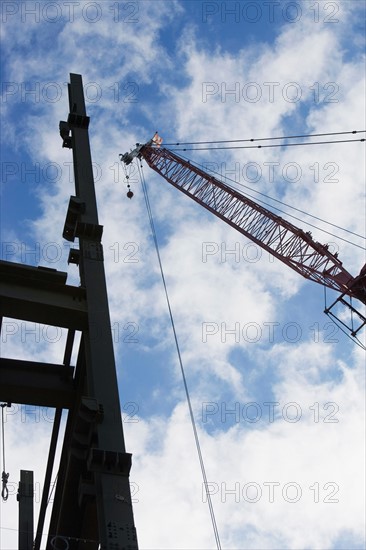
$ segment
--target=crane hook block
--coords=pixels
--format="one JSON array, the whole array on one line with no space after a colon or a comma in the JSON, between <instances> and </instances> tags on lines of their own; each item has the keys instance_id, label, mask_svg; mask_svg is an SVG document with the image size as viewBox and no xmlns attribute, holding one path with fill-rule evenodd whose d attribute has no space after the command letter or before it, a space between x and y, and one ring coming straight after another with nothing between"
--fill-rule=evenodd
<instances>
[{"instance_id":1,"label":"crane hook block","mask_svg":"<svg viewBox=\"0 0 366 550\"><path fill-rule=\"evenodd\" d=\"M4 502L8 500L9 492L7 486L9 475L9 473L5 473L5 471L3 471L2 474L2 486L1 495Z\"/></svg>"},{"instance_id":2,"label":"crane hook block","mask_svg":"<svg viewBox=\"0 0 366 550\"><path fill-rule=\"evenodd\" d=\"M127 187L128 187L127 197L130 199L132 199L132 198L134 194L130 189L130 185L128 183Z\"/></svg>"}]
</instances>

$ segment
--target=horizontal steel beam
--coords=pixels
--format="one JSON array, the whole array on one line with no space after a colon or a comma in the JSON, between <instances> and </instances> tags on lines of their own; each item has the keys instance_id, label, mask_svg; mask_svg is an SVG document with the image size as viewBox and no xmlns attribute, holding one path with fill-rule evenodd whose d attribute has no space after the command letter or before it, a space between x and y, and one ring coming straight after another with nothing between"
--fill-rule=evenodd
<instances>
[{"instance_id":1,"label":"horizontal steel beam","mask_svg":"<svg viewBox=\"0 0 366 550\"><path fill-rule=\"evenodd\" d=\"M44 268L39 268L8 262L0 261L0 316L29 321L79 330L87 329L87 305L85 292L83 288L66 285L66 273Z\"/></svg>"},{"instance_id":2,"label":"horizontal steel beam","mask_svg":"<svg viewBox=\"0 0 366 550\"><path fill-rule=\"evenodd\" d=\"M75 398L75 391L73 377L74 371L74 367L67 367L63 365L59 365L4 358L0 358L0 401L7 402L42 406L47 407L68 409L73 406Z\"/></svg>"}]
</instances>

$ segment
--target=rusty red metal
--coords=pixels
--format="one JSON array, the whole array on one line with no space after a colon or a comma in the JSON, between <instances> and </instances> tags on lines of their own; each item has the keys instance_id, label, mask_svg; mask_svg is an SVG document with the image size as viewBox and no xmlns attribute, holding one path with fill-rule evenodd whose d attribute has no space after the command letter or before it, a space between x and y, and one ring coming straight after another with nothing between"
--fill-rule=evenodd
<instances>
[{"instance_id":1,"label":"rusty red metal","mask_svg":"<svg viewBox=\"0 0 366 550\"><path fill-rule=\"evenodd\" d=\"M366 275L363 271L356 279L345 269L336 254L330 252L328 246L313 240L312 236L238 192L211 175L165 148L157 148L148 144L140 148L139 155L145 159L149 166L174 186L241 233L306 278L333 289L366 303Z\"/></svg>"}]
</instances>

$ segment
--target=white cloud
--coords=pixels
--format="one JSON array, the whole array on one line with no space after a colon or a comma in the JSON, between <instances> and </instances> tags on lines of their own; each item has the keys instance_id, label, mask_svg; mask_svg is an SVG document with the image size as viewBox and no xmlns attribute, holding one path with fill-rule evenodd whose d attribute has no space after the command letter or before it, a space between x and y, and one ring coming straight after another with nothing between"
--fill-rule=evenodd
<instances>
[{"instance_id":1,"label":"white cloud","mask_svg":"<svg viewBox=\"0 0 366 550\"><path fill-rule=\"evenodd\" d=\"M208 36L207 48L186 4L174 2L140 2L139 23L113 24L110 11L93 26L80 16L51 29L47 23L20 25L12 18L6 26L9 62L5 68L7 81L63 84L70 72L83 73L84 83L96 82L103 94L98 102L88 102L92 155L98 177L96 183L100 223L104 225L103 242L112 321L124 326L127 320L138 324L139 344L132 350L116 342L117 364L127 355L163 363L152 375L145 365L128 366L126 377L134 377L134 368L152 383L147 397L159 404L164 413L143 410L141 401L139 422L124 422L127 444L134 457L132 475L136 521L141 548L208 548L215 547L207 506L202 500L202 484L186 405L182 400L182 386L141 189L136 181L131 184L135 195L131 202L125 197L126 183L118 165L118 154L127 151L138 141L148 140L158 123L166 140L236 139L286 134L290 130L317 133L358 129L364 109L363 61L358 51L360 38L346 27L359 16L353 2L342 5L340 25L313 24L309 18L281 28L275 42L248 45L243 39L233 54ZM145 169L167 283L208 475L221 538L224 548L334 548L342 537L361 548L363 538L364 404L364 357L337 333L338 342L328 343L322 317L319 286L307 284L289 268L263 254L257 263L245 256L247 241L167 185L149 169ZM360 144L326 146L194 153L195 161L217 163L219 170L231 170L238 163L241 182L358 233L364 233L364 187ZM32 162L57 163L62 169L61 177L34 190L43 212L33 220L31 234L4 233L8 240L30 238L44 245L52 241L65 250L61 236L69 195L75 192L69 176L70 151L61 148L57 122L66 118L69 110L65 87L59 101L21 101L21 92L9 97L4 110L7 144L25 153ZM29 427L21 424L8 430L11 473L27 466L41 472L47 452L48 424L29 441ZM6 353L60 362L62 343L38 349L28 337L26 349L19 350L19 340L9 340ZM273 343L268 336L252 344L241 331L250 322L264 330L267 322L277 323L279 336ZM362 265L362 252L344 244L339 256L354 275ZM120 102L115 102L115 83L136 82L139 100L134 104L123 100L128 91L120 87ZM16 502L1 504L2 527L15 526ZM302 492L297 503L286 502L281 491L286 483L297 483ZM242 96L247 82L259 83L263 98L255 104ZM295 81L302 91L302 102L284 101L283 87ZM303 328L300 342L285 340L283 327L290 320ZM248 482L258 484L263 494L257 502L247 502L242 495ZM282 171L289 162L300 166L303 174L298 182L287 181ZM262 167L263 177L253 184L242 170L251 161ZM245 416L245 405L252 401L260 406L262 420L252 424ZM69 270L69 283L78 284L76 266L67 266L65 253L54 268ZM315 102L316 81L322 98L334 90L338 103ZM278 162L279 176L269 182L265 162ZM206 423L202 421L202 403L218 404ZM178 32L172 49L163 40L171 26ZM2 542L15 549L15 536L2 529ZM269 422L267 401L277 401L275 422ZM219 332L203 342L204 322ZM204 243L214 243L214 253L202 261ZM332 171L334 161L338 165L337 183L325 181ZM269 503L267 482L275 482L275 501ZM337 503L323 502L338 485ZM279 82L272 103L267 82ZM239 101L225 93L239 83ZM289 421L298 409L291 403L297 403L303 413L298 422ZM314 230L315 238L324 243L333 239ZM240 323L239 342L232 333L224 333ZM231 414L224 415L239 404L239 422ZM239 486L239 502L235 502L235 494L223 492ZM16 108L21 108L21 117L13 119ZM320 181L313 180L317 163ZM318 488L321 503L313 502ZM27 43L32 43L32 51L23 51ZM131 399L123 386L123 400ZM334 81L339 89L324 86Z\"/></svg>"},{"instance_id":2,"label":"white cloud","mask_svg":"<svg viewBox=\"0 0 366 550\"><path fill-rule=\"evenodd\" d=\"M199 434L206 466L208 480L223 546L229 548L295 548L331 548L343 532L349 531L356 540L362 541L364 502L364 449L362 439L365 425L364 410L364 368L363 361L352 371L345 366L341 367L344 375L340 383L310 383L305 369L302 377L295 368L297 355L306 357L312 368L323 369L324 351L334 361L333 354L323 346L302 345L291 351L286 345L286 357L276 349L273 355L280 361L282 381L277 387L275 398L278 403L275 409L282 412L273 423L269 421L269 407L259 404L267 421L262 429L250 430L244 416L230 429L211 437L200 428ZM214 547L210 535L210 523L197 500L202 500L202 482L197 474L198 464L184 404L179 404L169 420L158 419L160 433L164 434L159 451L149 452L149 443L156 432L156 420L141 420L138 424L128 425L127 436L130 445L135 445L139 455L134 458L133 478L139 486L138 502L135 506L137 526L149 509L149 521L141 531L140 544L143 549L153 543L160 548L179 548ZM190 528L188 532L182 529L181 547L177 545L175 529L167 531L154 529L163 515L170 524L180 530L179 526L188 522ZM288 367L295 378L289 381ZM291 421L299 415L300 410L301 416L296 423ZM241 414L246 403L240 402ZM189 514L191 509L197 510L194 515ZM335 405L326 407L327 402Z\"/></svg>"}]
</instances>

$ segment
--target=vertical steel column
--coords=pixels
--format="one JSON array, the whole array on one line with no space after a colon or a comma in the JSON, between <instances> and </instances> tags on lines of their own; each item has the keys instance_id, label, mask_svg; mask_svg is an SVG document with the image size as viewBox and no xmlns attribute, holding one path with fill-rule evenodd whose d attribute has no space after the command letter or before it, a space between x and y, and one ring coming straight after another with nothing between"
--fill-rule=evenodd
<instances>
[{"instance_id":1,"label":"vertical steel column","mask_svg":"<svg viewBox=\"0 0 366 550\"><path fill-rule=\"evenodd\" d=\"M95 490L99 537L102 550L130 550L137 549L137 538L134 523L129 480L129 474L131 463L131 455L126 453L123 432L112 337L101 240L102 227L99 226L88 131L89 120L86 113L81 75L71 74L69 88L70 113L67 121L71 131L71 141L73 156L76 196L82 205L75 232L80 244L80 270L81 284L86 290L89 324L84 334L88 396L96 400L100 413L100 421L95 424L93 445L89 450L88 469L93 477Z\"/></svg>"},{"instance_id":2,"label":"vertical steel column","mask_svg":"<svg viewBox=\"0 0 366 550\"><path fill-rule=\"evenodd\" d=\"M19 550L32 550L33 546L33 542L34 526L33 528L34 511L33 507L34 501L33 471L20 470L20 480L17 497L19 504L19 533L18 537L19 545Z\"/></svg>"}]
</instances>

